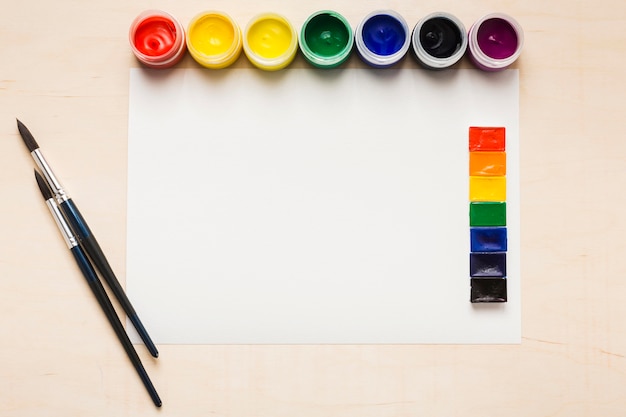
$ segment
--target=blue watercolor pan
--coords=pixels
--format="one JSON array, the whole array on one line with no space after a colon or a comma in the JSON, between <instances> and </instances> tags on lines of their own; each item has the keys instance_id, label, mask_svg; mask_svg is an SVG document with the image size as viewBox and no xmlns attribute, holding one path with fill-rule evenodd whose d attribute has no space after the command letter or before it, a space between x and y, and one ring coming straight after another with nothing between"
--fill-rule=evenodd
<instances>
[{"instance_id":1,"label":"blue watercolor pan","mask_svg":"<svg viewBox=\"0 0 626 417\"><path fill-rule=\"evenodd\" d=\"M506 227L475 227L470 229L471 251L474 252L503 252L507 251L507 231Z\"/></svg>"}]
</instances>

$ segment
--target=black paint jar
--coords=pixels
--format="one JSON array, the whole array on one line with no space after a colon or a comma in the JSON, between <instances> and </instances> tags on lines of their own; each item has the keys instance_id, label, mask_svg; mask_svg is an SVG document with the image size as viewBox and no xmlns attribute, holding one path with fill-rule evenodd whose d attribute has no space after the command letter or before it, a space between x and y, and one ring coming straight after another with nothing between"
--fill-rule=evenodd
<instances>
[{"instance_id":1,"label":"black paint jar","mask_svg":"<svg viewBox=\"0 0 626 417\"><path fill-rule=\"evenodd\" d=\"M421 65L428 69L437 70L448 68L458 62L464 55L468 45L468 40L467 33L463 24L459 19L449 13L441 12L436 12L426 16L418 22L414 28L412 35L412 45L414 53Z\"/></svg>"}]
</instances>

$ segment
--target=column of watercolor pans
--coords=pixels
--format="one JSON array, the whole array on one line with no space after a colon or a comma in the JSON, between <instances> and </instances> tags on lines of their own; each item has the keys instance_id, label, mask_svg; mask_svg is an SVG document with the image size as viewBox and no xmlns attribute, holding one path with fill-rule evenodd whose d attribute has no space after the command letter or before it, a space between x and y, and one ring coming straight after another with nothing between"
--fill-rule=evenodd
<instances>
[{"instance_id":1,"label":"column of watercolor pans","mask_svg":"<svg viewBox=\"0 0 626 417\"><path fill-rule=\"evenodd\" d=\"M474 303L507 302L507 243L506 210L506 158L505 137L506 131L504 127L469 127L469 195L470 255L469 267L470 283L470 301Z\"/></svg>"},{"instance_id":2,"label":"column of watercolor pans","mask_svg":"<svg viewBox=\"0 0 626 417\"><path fill-rule=\"evenodd\" d=\"M385 68L393 66L404 59L410 48L418 63L426 69L440 70L452 67L466 55L477 68L487 71L497 71L507 68L516 61L521 52L524 40L523 30L515 19L503 13L493 13L482 17L473 24L468 31L460 20L452 14L444 12L431 13L418 21L412 29L401 15L392 10L377 10L366 15L354 31L344 16L333 10L321 10L309 16L298 33L287 18L277 13L263 13L252 18L243 30L233 18L226 13L218 11L205 11L194 16L185 30L174 16L159 10L145 10L134 19L129 30L129 40L133 54L145 66L156 69L169 68L177 64L187 51L195 61L206 68L215 69L225 68L233 64L243 52L255 67L268 71L276 71L289 66L299 50L309 65L318 68L335 68L343 64L354 51L371 68Z\"/></svg>"}]
</instances>

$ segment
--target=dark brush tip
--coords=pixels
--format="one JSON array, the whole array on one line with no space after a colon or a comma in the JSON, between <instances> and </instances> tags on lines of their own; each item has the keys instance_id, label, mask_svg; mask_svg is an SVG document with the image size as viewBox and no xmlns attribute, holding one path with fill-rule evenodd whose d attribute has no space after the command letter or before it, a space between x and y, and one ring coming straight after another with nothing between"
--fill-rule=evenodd
<instances>
[{"instance_id":1,"label":"dark brush tip","mask_svg":"<svg viewBox=\"0 0 626 417\"><path fill-rule=\"evenodd\" d=\"M49 199L53 198L53 195L49 188L47 182L36 169L34 170L37 183L42 194L45 200L49 200Z\"/></svg>"},{"instance_id":2,"label":"dark brush tip","mask_svg":"<svg viewBox=\"0 0 626 417\"><path fill-rule=\"evenodd\" d=\"M39 146L31 133L25 125L18 119L16 119L19 132L25 144L29 150L29 152L33 152L35 150L39 148Z\"/></svg>"}]
</instances>

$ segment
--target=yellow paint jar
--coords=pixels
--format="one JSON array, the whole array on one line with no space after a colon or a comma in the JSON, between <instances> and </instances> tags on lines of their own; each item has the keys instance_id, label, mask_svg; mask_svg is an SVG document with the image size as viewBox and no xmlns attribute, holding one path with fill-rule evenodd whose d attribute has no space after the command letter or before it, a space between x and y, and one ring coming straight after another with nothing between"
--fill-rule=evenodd
<instances>
[{"instance_id":1,"label":"yellow paint jar","mask_svg":"<svg viewBox=\"0 0 626 417\"><path fill-rule=\"evenodd\" d=\"M243 48L244 52L252 64L261 69L269 71L274 71L284 68L292 62L296 54L298 46L298 37L294 28L288 20L280 15L272 13L264 13L256 16L249 22L244 32L243 41Z\"/></svg>"},{"instance_id":2,"label":"yellow paint jar","mask_svg":"<svg viewBox=\"0 0 626 417\"><path fill-rule=\"evenodd\" d=\"M234 63L241 54L242 46L242 36L240 28L234 20L228 15L224 13L216 11L208 11L200 13L193 18L189 24L187 30L187 48L192 56L198 63L207 68L216 69L224 68Z\"/></svg>"}]
</instances>

